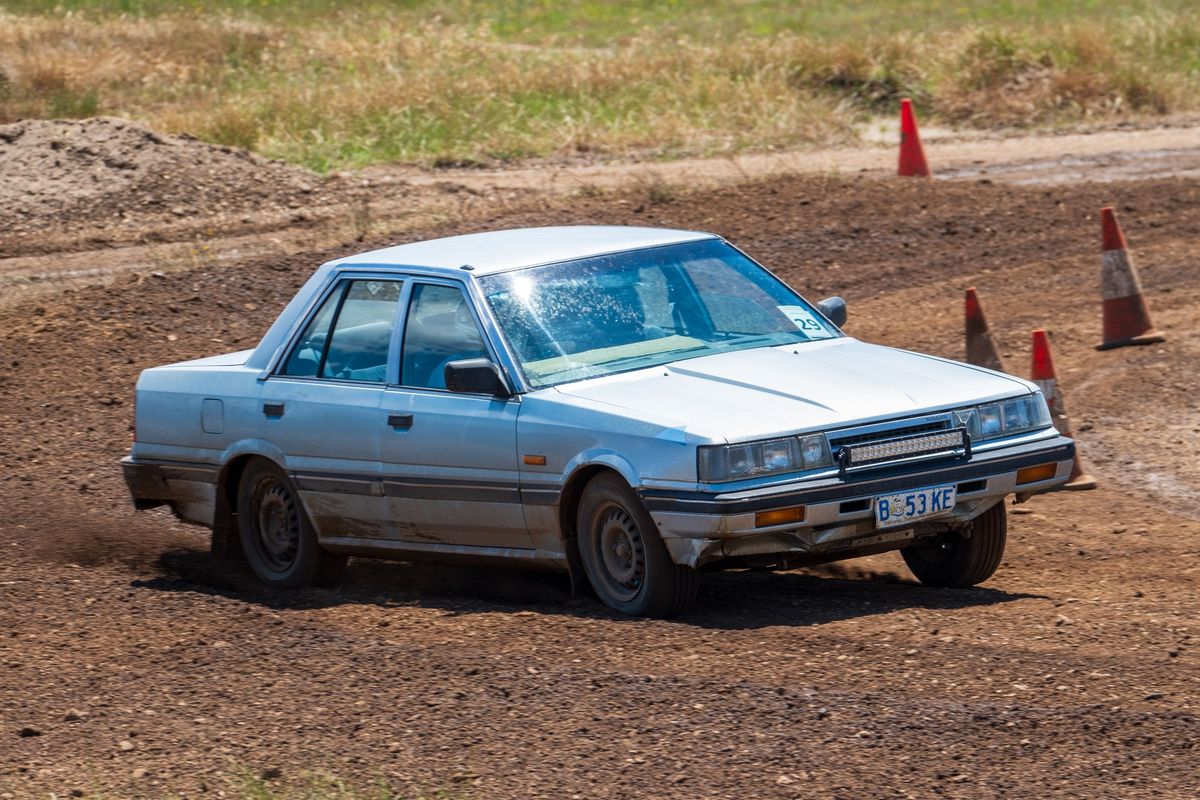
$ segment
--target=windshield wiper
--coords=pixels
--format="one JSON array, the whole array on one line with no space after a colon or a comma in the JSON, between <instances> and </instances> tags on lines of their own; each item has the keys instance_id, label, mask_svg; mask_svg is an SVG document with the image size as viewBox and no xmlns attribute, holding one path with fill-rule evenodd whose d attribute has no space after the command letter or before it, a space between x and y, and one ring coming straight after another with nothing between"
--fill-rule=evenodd
<instances>
[{"instance_id":1,"label":"windshield wiper","mask_svg":"<svg viewBox=\"0 0 1200 800\"><path fill-rule=\"evenodd\" d=\"M748 338L740 338L728 340L724 344L739 346L749 344L755 344L768 342L774 339L774 335L764 335Z\"/></svg>"},{"instance_id":2,"label":"windshield wiper","mask_svg":"<svg viewBox=\"0 0 1200 800\"><path fill-rule=\"evenodd\" d=\"M596 364L597 367L606 368L614 365L623 364L643 359L653 359L657 357L666 356L665 361L670 361L675 359L675 357L682 354L712 349L709 345L700 345L693 347L677 350L664 351L655 353L630 355Z\"/></svg>"}]
</instances>

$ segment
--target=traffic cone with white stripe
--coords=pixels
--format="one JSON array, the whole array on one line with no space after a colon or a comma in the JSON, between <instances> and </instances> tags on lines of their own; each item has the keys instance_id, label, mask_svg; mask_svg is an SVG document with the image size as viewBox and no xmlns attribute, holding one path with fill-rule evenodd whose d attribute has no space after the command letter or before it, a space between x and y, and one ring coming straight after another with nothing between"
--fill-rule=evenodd
<instances>
[{"instance_id":1,"label":"traffic cone with white stripe","mask_svg":"<svg viewBox=\"0 0 1200 800\"><path fill-rule=\"evenodd\" d=\"M1096 349L1105 350L1132 345L1144 345L1165 341L1165 337L1154 329L1144 298L1137 271L1129 254L1125 238L1111 206L1101 209L1102 225L1102 265L1101 288L1103 303L1103 341Z\"/></svg>"},{"instance_id":2,"label":"traffic cone with white stripe","mask_svg":"<svg viewBox=\"0 0 1200 800\"><path fill-rule=\"evenodd\" d=\"M921 142L911 100L907 98L901 100L901 124L898 175L905 176L928 177L930 173Z\"/></svg>"},{"instance_id":3,"label":"traffic cone with white stripe","mask_svg":"<svg viewBox=\"0 0 1200 800\"><path fill-rule=\"evenodd\" d=\"M965 325L966 357L967 363L1003 372L1004 368L989 329L975 287L966 289L965 300Z\"/></svg>"},{"instance_id":4,"label":"traffic cone with white stripe","mask_svg":"<svg viewBox=\"0 0 1200 800\"><path fill-rule=\"evenodd\" d=\"M1031 378L1041 389L1048 404L1053 424L1060 434L1075 439L1072 429L1061 390L1058 384L1046 330L1033 330L1032 339L1033 344ZM1062 488L1070 490L1086 490L1096 488L1097 484L1095 480L1083 466L1077 446L1071 473L1068 481Z\"/></svg>"}]
</instances>

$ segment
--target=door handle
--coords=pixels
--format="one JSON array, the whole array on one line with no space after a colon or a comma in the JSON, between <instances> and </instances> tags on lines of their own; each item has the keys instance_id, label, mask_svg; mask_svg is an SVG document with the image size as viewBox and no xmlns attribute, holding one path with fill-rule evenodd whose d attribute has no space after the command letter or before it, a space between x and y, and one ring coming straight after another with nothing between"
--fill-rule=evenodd
<instances>
[{"instance_id":1,"label":"door handle","mask_svg":"<svg viewBox=\"0 0 1200 800\"><path fill-rule=\"evenodd\" d=\"M262 409L264 415L269 416L282 416L284 413L285 407L284 403L264 403Z\"/></svg>"},{"instance_id":2,"label":"door handle","mask_svg":"<svg viewBox=\"0 0 1200 800\"><path fill-rule=\"evenodd\" d=\"M413 414L389 414L387 418L387 425L395 429L408 429L412 427L413 421Z\"/></svg>"}]
</instances>

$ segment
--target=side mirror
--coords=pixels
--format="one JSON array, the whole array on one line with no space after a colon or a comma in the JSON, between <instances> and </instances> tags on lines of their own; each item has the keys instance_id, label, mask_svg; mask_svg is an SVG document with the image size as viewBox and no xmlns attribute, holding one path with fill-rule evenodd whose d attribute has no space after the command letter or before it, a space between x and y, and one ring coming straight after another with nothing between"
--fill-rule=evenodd
<instances>
[{"instance_id":1,"label":"side mirror","mask_svg":"<svg viewBox=\"0 0 1200 800\"><path fill-rule=\"evenodd\" d=\"M847 308L845 300L837 295L823 300L817 303L817 309L839 328L845 325L847 318Z\"/></svg>"},{"instance_id":2,"label":"side mirror","mask_svg":"<svg viewBox=\"0 0 1200 800\"><path fill-rule=\"evenodd\" d=\"M499 397L508 397L511 393L506 385L497 365L485 358L475 358L454 361L447 363L444 368L444 382L448 390L456 393L487 394Z\"/></svg>"}]
</instances>

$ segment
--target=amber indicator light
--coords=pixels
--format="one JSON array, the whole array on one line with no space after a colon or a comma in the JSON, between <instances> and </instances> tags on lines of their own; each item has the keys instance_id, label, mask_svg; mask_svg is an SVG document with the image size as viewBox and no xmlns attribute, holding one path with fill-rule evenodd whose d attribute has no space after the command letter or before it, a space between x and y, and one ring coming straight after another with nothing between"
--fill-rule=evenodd
<instances>
[{"instance_id":1,"label":"amber indicator light","mask_svg":"<svg viewBox=\"0 0 1200 800\"><path fill-rule=\"evenodd\" d=\"M1017 484L1023 484L1047 480L1055 477L1057 473L1057 464L1052 463L1022 469L1017 472Z\"/></svg>"},{"instance_id":2,"label":"amber indicator light","mask_svg":"<svg viewBox=\"0 0 1200 800\"><path fill-rule=\"evenodd\" d=\"M529 465L542 466L546 464L546 457L543 455L531 455L527 454L523 456L523 463Z\"/></svg>"},{"instance_id":3,"label":"amber indicator light","mask_svg":"<svg viewBox=\"0 0 1200 800\"><path fill-rule=\"evenodd\" d=\"M805 506L798 506L755 513L755 527L764 527L792 523L803 522L805 515Z\"/></svg>"}]
</instances>

